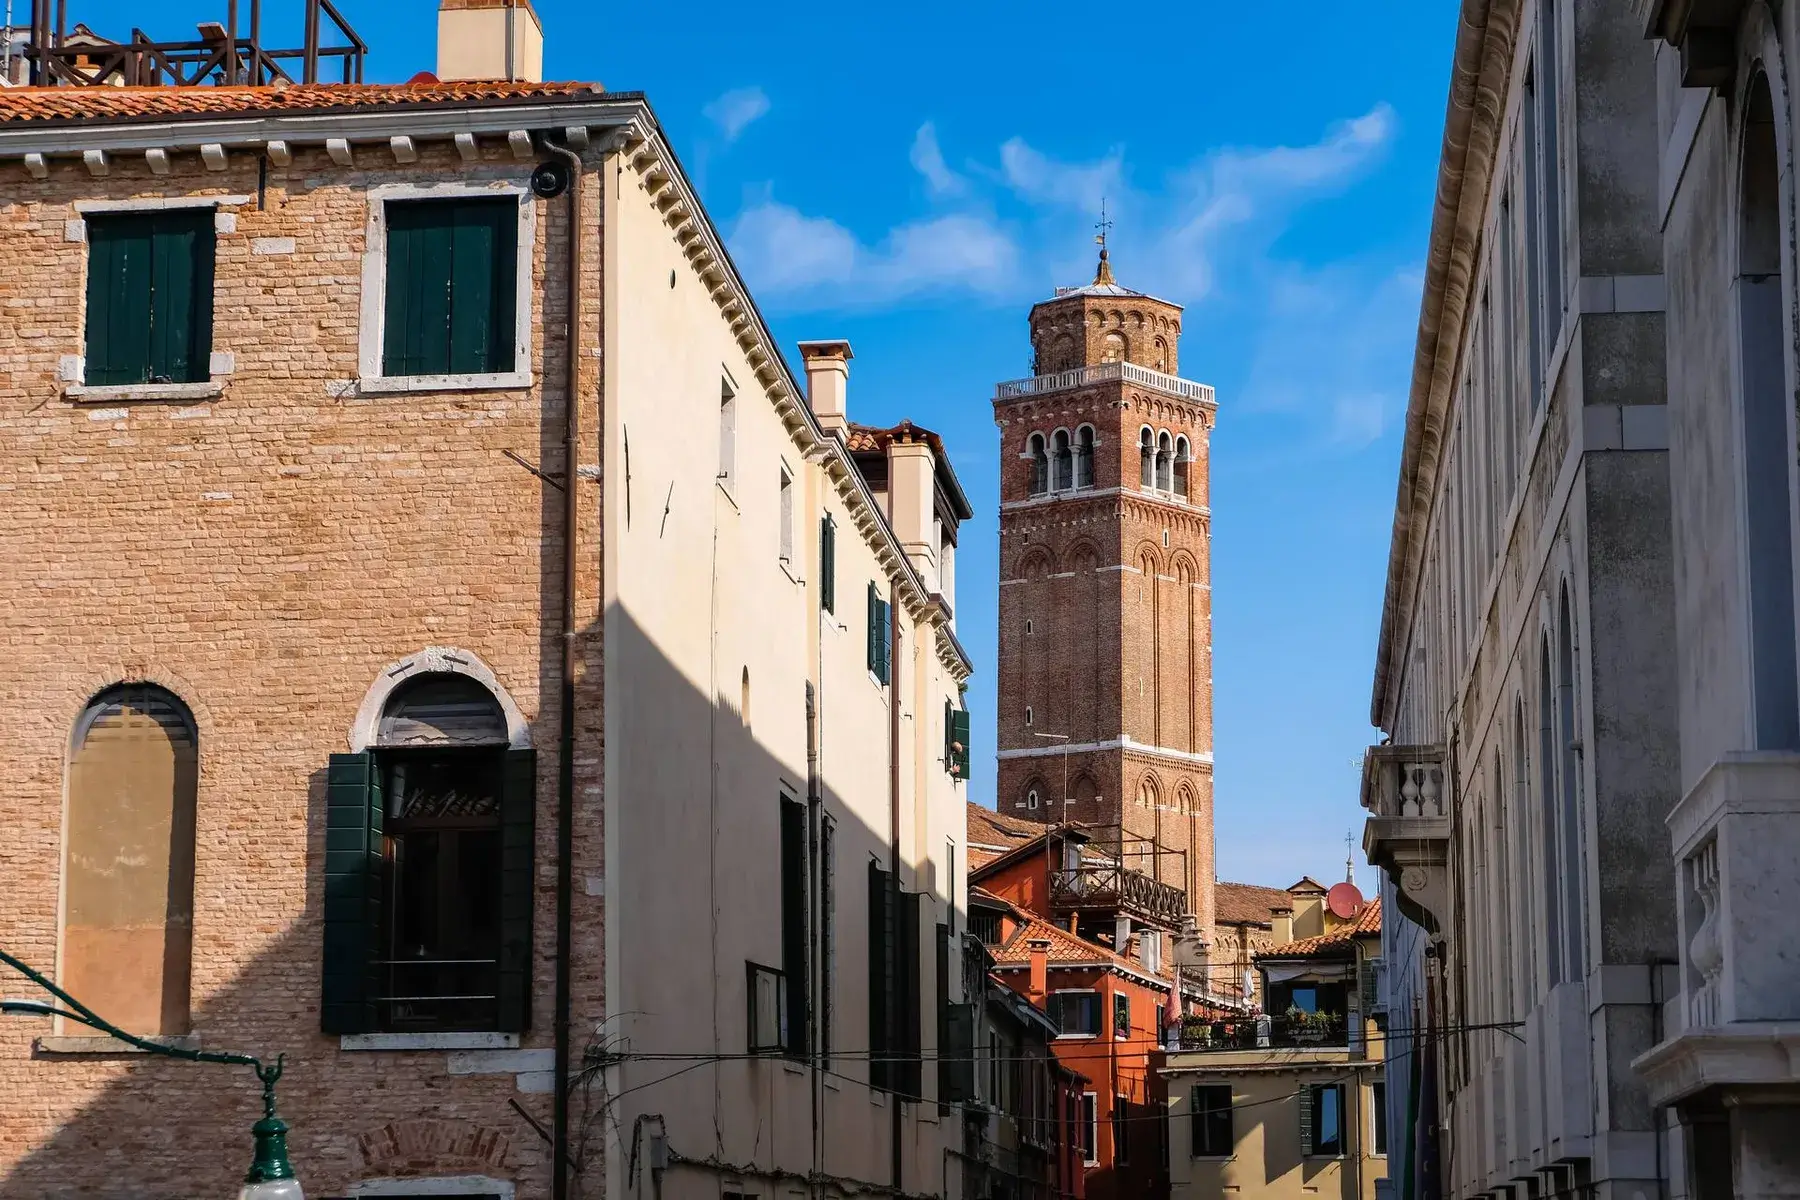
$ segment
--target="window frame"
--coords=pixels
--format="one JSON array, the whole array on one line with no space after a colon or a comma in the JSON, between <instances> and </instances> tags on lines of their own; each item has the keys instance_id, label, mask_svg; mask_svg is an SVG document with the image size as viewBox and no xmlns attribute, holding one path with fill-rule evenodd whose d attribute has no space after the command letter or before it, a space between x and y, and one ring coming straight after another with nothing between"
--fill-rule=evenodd
<instances>
[{"instance_id":1,"label":"window frame","mask_svg":"<svg viewBox=\"0 0 1800 1200\"><path fill-rule=\"evenodd\" d=\"M1084 1040L1097 1039L1101 1037L1103 1016L1100 990L1096 988L1064 988L1049 990L1047 1001L1055 1004L1056 1010L1052 1018L1058 1030L1057 1039ZM1064 996L1092 997L1095 1028L1085 1032L1069 1032L1064 1029L1062 1002Z\"/></svg>"},{"instance_id":2,"label":"window frame","mask_svg":"<svg viewBox=\"0 0 1800 1200\"><path fill-rule=\"evenodd\" d=\"M1077 1131L1085 1166L1095 1166L1099 1164L1097 1092L1085 1091L1080 1093Z\"/></svg>"},{"instance_id":3,"label":"window frame","mask_svg":"<svg viewBox=\"0 0 1800 1200\"><path fill-rule=\"evenodd\" d=\"M1114 1040L1130 1040L1131 1034L1132 1008L1130 994L1122 991L1113 991L1112 1029ZM1123 1024L1123 1032L1119 1031Z\"/></svg>"},{"instance_id":4,"label":"window frame","mask_svg":"<svg viewBox=\"0 0 1800 1200\"><path fill-rule=\"evenodd\" d=\"M1347 1157L1349 1127L1347 1107L1347 1088L1341 1083L1307 1084L1303 1096L1303 1102L1307 1107L1302 1126L1307 1133L1302 1146L1303 1156L1308 1158L1341 1159ZM1322 1149L1321 1121L1324 1105L1323 1098L1326 1092L1335 1092L1337 1099L1336 1125L1337 1133L1334 1147L1329 1150Z\"/></svg>"},{"instance_id":5,"label":"window frame","mask_svg":"<svg viewBox=\"0 0 1800 1200\"><path fill-rule=\"evenodd\" d=\"M794 475L783 461L779 466L779 482L777 519L778 523L778 559L782 565L791 568L795 555L794 501L795 483Z\"/></svg>"},{"instance_id":6,"label":"window frame","mask_svg":"<svg viewBox=\"0 0 1800 1200\"><path fill-rule=\"evenodd\" d=\"M1374 1080L1369 1085L1369 1109L1370 1113L1369 1136L1369 1156L1383 1158L1388 1156L1387 1135L1386 1080Z\"/></svg>"},{"instance_id":7,"label":"window frame","mask_svg":"<svg viewBox=\"0 0 1800 1200\"><path fill-rule=\"evenodd\" d=\"M1234 1099L1231 1084L1194 1084L1189 1095L1190 1141L1190 1158L1206 1160L1230 1159L1235 1153L1235 1138ZM1209 1134L1219 1132L1216 1128L1206 1124L1222 1115L1226 1149L1218 1150ZM1222 1108L1210 1105L1202 1107L1200 1095L1204 1092L1224 1094L1225 1103Z\"/></svg>"},{"instance_id":8,"label":"window frame","mask_svg":"<svg viewBox=\"0 0 1800 1200\"><path fill-rule=\"evenodd\" d=\"M1129 1115L1129 1097L1122 1093L1115 1093L1110 1123L1113 1141L1113 1161L1115 1165L1129 1165L1130 1160Z\"/></svg>"},{"instance_id":9,"label":"window frame","mask_svg":"<svg viewBox=\"0 0 1800 1200\"><path fill-rule=\"evenodd\" d=\"M367 394L400 394L420 392L524 388L532 387L533 266L536 247L536 199L525 184L495 180L446 182L431 184L393 183L374 186L365 193L368 207L363 258L359 334L357 391ZM388 263L387 204L462 199L493 199L513 197L518 205L515 272L514 337L514 370L501 372L410 376L390 376L383 374Z\"/></svg>"}]
</instances>

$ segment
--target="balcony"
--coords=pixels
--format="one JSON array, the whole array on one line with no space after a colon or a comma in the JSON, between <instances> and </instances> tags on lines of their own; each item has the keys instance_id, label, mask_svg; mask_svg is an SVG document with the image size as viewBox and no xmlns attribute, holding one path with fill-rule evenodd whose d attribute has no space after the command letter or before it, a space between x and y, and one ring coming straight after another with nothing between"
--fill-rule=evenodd
<instances>
[{"instance_id":1,"label":"balcony","mask_svg":"<svg viewBox=\"0 0 1800 1200\"><path fill-rule=\"evenodd\" d=\"M1130 363L1116 362L1086 366L1052 374L1035 376L1001 383L997 387L995 399L1001 401L1020 399L1083 387L1091 384L1123 380L1147 386L1209 406L1215 406L1214 388Z\"/></svg>"},{"instance_id":2,"label":"balcony","mask_svg":"<svg viewBox=\"0 0 1800 1200\"><path fill-rule=\"evenodd\" d=\"M1370 861L1382 869L1395 885L1397 903L1405 915L1434 935L1444 932L1448 903L1448 853L1451 836L1452 786L1443 746L1383 746L1371 747L1365 757L1361 803L1372 814L1365 824L1364 847Z\"/></svg>"},{"instance_id":3,"label":"balcony","mask_svg":"<svg viewBox=\"0 0 1800 1200\"><path fill-rule=\"evenodd\" d=\"M1170 932L1180 931L1187 913L1186 894L1180 889L1118 864L1084 861L1079 864L1064 866L1050 873L1050 903L1056 914L1099 910L1123 914Z\"/></svg>"},{"instance_id":4,"label":"balcony","mask_svg":"<svg viewBox=\"0 0 1800 1200\"><path fill-rule=\"evenodd\" d=\"M1733 1094L1800 1096L1800 928L1786 914L1800 834L1800 755L1783 752L1746 752L1726 755L1713 764L1668 816L1674 851L1680 948L1679 989L1664 1011L1670 1036L1632 1064L1649 1085L1653 1104L1681 1104L1707 1094L1728 1100Z\"/></svg>"},{"instance_id":5,"label":"balcony","mask_svg":"<svg viewBox=\"0 0 1800 1200\"><path fill-rule=\"evenodd\" d=\"M1263 1015L1227 1021L1213 1021L1189 1017L1182 1020L1177 1036L1167 1048L1171 1052L1236 1051L1270 1049L1311 1049L1344 1051L1349 1048L1348 1022L1342 1013L1321 1012L1297 1017Z\"/></svg>"}]
</instances>

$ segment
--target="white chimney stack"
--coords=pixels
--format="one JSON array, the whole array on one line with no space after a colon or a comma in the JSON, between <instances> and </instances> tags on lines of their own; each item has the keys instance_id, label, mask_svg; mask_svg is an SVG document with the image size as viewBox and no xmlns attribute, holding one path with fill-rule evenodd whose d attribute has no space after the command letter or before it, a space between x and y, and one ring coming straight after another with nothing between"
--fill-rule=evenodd
<instances>
[{"instance_id":1,"label":"white chimney stack","mask_svg":"<svg viewBox=\"0 0 1800 1200\"><path fill-rule=\"evenodd\" d=\"M808 390L808 403L825 432L842 435L847 430L847 384L848 362L853 356L849 342L844 339L801 342L799 348L803 358Z\"/></svg>"},{"instance_id":2,"label":"white chimney stack","mask_svg":"<svg viewBox=\"0 0 1800 1200\"><path fill-rule=\"evenodd\" d=\"M440 0L438 19L438 51L436 77L441 81L504 80L537 82L543 79L543 33L531 0Z\"/></svg>"}]
</instances>

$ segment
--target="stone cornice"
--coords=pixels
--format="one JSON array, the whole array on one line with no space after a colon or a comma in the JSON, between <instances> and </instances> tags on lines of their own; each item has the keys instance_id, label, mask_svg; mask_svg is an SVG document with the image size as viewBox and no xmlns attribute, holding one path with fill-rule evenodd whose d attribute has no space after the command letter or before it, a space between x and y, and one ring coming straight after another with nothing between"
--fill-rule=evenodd
<instances>
[{"instance_id":1,"label":"stone cornice","mask_svg":"<svg viewBox=\"0 0 1800 1200\"><path fill-rule=\"evenodd\" d=\"M1474 277L1521 0L1462 0L1426 267L1371 700L1371 721L1384 729L1390 726L1401 657L1405 650L1445 426Z\"/></svg>"}]
</instances>

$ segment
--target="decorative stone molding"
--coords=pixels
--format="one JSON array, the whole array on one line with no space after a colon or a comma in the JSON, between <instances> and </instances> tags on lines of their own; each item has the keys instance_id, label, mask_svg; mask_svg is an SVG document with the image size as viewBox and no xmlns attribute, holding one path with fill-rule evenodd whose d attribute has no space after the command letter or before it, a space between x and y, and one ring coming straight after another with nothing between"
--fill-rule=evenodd
<instances>
[{"instance_id":1,"label":"decorative stone molding","mask_svg":"<svg viewBox=\"0 0 1800 1200\"><path fill-rule=\"evenodd\" d=\"M387 666L369 689L358 711L349 736L350 749L354 752L361 752L375 745L381 715L391 694L406 681L423 674L444 673L464 675L478 682L493 694L500 705L506 720L509 746L524 749L532 745L528 721L488 666L474 653L451 647L427 647L416 654Z\"/></svg>"},{"instance_id":2,"label":"decorative stone molding","mask_svg":"<svg viewBox=\"0 0 1800 1200\"><path fill-rule=\"evenodd\" d=\"M1448 926L1449 895L1448 866L1452 804L1443 746L1376 746L1365 755L1362 802L1372 815L1365 825L1364 846L1370 861L1385 871L1396 887L1396 900L1402 913L1438 938Z\"/></svg>"}]
</instances>

